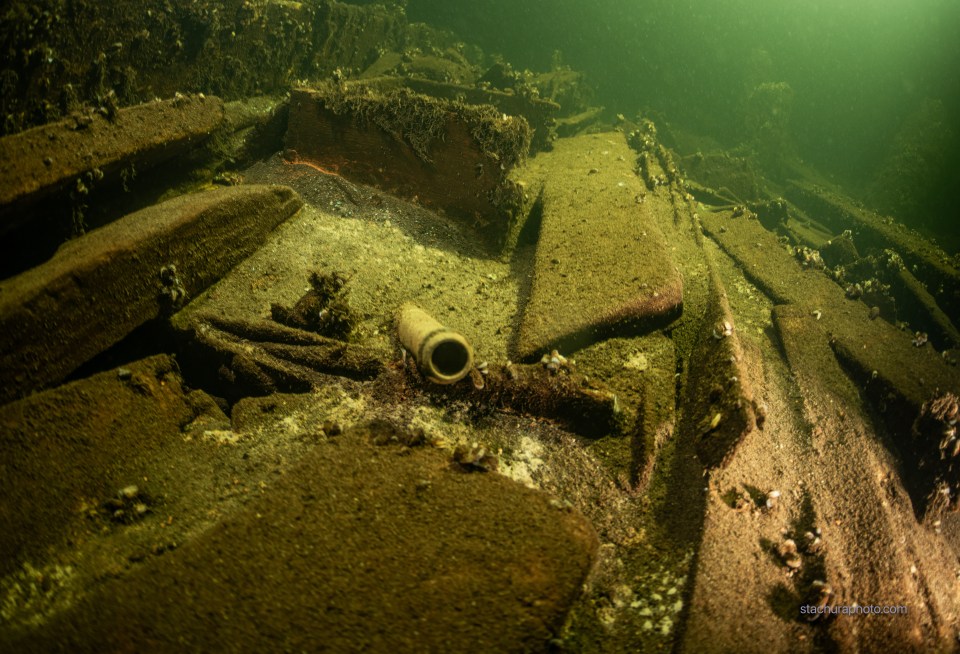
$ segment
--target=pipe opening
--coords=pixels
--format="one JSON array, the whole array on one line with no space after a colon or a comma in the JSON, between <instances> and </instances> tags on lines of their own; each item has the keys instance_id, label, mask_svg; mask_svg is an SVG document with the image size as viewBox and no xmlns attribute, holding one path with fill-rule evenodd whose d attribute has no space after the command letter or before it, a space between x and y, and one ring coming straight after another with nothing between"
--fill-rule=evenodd
<instances>
[{"instance_id":1,"label":"pipe opening","mask_svg":"<svg viewBox=\"0 0 960 654\"><path fill-rule=\"evenodd\" d=\"M432 367L441 375L445 377L452 377L462 373L469 363L470 355L465 344L457 340L450 339L443 341L436 345L431 354L430 359Z\"/></svg>"},{"instance_id":2,"label":"pipe opening","mask_svg":"<svg viewBox=\"0 0 960 654\"><path fill-rule=\"evenodd\" d=\"M423 375L433 383L444 384L456 383L468 375L473 364L473 350L469 343L462 335L443 326L431 316L415 305L407 303L402 305L398 313L398 332L402 345L413 354Z\"/></svg>"}]
</instances>

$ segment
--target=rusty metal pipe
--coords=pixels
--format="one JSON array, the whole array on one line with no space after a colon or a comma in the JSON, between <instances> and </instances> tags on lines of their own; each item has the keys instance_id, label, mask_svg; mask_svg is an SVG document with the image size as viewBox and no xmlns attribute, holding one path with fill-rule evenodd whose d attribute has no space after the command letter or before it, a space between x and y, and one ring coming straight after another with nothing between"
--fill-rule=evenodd
<instances>
[{"instance_id":1,"label":"rusty metal pipe","mask_svg":"<svg viewBox=\"0 0 960 654\"><path fill-rule=\"evenodd\" d=\"M399 337L403 346L412 353L425 377L434 383L443 384L452 384L464 378L473 367L473 348L463 335L444 326L419 307L411 303L405 303L399 310L397 320Z\"/></svg>"}]
</instances>

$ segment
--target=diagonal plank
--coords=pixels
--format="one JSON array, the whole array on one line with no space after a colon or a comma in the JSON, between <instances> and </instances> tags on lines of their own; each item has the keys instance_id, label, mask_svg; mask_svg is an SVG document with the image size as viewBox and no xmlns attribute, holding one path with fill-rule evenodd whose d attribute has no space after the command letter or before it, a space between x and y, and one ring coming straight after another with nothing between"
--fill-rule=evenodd
<instances>
[{"instance_id":1,"label":"diagonal plank","mask_svg":"<svg viewBox=\"0 0 960 654\"><path fill-rule=\"evenodd\" d=\"M682 309L682 280L673 263L667 243L657 222L657 199L650 195L632 169L635 155L619 132L580 136L558 142L555 149L530 163L531 172L544 178L541 227L535 257L531 291L520 326L517 347L519 357L526 360L552 348L577 349L616 332L641 332L673 320Z\"/></svg>"},{"instance_id":2,"label":"diagonal plank","mask_svg":"<svg viewBox=\"0 0 960 654\"><path fill-rule=\"evenodd\" d=\"M140 172L183 153L198 142L208 137L224 120L224 104L218 97L179 96L171 100L155 101L118 110L110 119L97 114L79 115L0 139L0 234L33 217L27 209L37 200L82 184L81 175L92 175L85 181L120 179L122 170L134 165Z\"/></svg>"},{"instance_id":3,"label":"diagonal plank","mask_svg":"<svg viewBox=\"0 0 960 654\"><path fill-rule=\"evenodd\" d=\"M948 367L941 357L929 347L914 347L909 335L881 319L870 320L868 307L860 301L847 299L843 289L828 279L822 272L804 268L778 241L776 235L766 230L758 221L748 217L731 218L729 212L702 215L702 224L706 232L743 267L746 273L778 304L794 304L803 309L812 328L821 328L828 335L835 350L846 352L845 363L854 365L860 375L864 374L893 391L917 411L936 389L957 391L960 386L957 369Z\"/></svg>"},{"instance_id":4,"label":"diagonal plank","mask_svg":"<svg viewBox=\"0 0 960 654\"><path fill-rule=\"evenodd\" d=\"M822 222L839 232L850 227L857 235L859 243L864 243L867 249L893 248L903 259L906 264L929 289L936 302L953 323L960 323L960 272L946 253L928 238L867 209L857 206L840 194L809 184L793 180L787 188L788 197Z\"/></svg>"},{"instance_id":5,"label":"diagonal plank","mask_svg":"<svg viewBox=\"0 0 960 654\"><path fill-rule=\"evenodd\" d=\"M5 337L0 345L1 403L58 381L144 323L175 309L210 285L256 249L273 228L301 208L300 196L285 186L240 186L182 196L129 215L64 245L49 262L0 283L0 331Z\"/></svg>"}]
</instances>

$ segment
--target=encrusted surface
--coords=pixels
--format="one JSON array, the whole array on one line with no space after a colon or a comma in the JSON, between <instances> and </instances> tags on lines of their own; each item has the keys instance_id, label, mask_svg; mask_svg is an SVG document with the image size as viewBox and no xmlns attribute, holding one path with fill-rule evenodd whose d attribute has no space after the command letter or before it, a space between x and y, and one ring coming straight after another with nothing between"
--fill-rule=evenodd
<instances>
[{"instance_id":1,"label":"encrusted surface","mask_svg":"<svg viewBox=\"0 0 960 654\"><path fill-rule=\"evenodd\" d=\"M527 156L532 133L526 119L501 113L490 105L468 105L431 98L402 88L384 91L366 85L330 85L316 89L295 89L292 93L289 127L286 140L290 158L415 201L428 207L446 212L472 226L495 252L503 245L520 203L520 189L508 177L510 170Z\"/></svg>"}]
</instances>

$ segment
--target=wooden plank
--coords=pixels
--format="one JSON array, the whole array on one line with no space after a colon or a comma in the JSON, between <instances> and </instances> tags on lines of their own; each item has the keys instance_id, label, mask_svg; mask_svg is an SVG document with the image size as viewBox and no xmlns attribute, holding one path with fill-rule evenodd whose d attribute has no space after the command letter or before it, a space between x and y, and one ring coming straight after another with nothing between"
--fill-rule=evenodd
<instances>
[{"instance_id":1,"label":"wooden plank","mask_svg":"<svg viewBox=\"0 0 960 654\"><path fill-rule=\"evenodd\" d=\"M725 467L714 470L704 479L706 505L695 565L693 589L684 604L690 611L680 646L682 651L711 651L715 642L729 643L730 650L754 651L758 642L771 651L820 651L826 647L842 651L882 651L886 642L907 643L907 648L920 652L954 640L953 630L924 627L949 623L942 616L951 615L957 605L956 556L942 536L918 525L901 478L901 462L885 451L886 443L871 425L854 387L832 354L824 332L799 305L774 306L773 317L794 376L770 375L761 393L770 408L762 432L748 434ZM838 608L880 592L891 605L910 605L910 612L896 621L860 621L835 619L830 622L799 620L801 606L825 600ZM734 604L746 601L757 606L761 618L736 625L718 618ZM786 539L794 541L796 571L787 566ZM762 367L768 371L779 365L765 357Z\"/></svg>"},{"instance_id":2,"label":"wooden plank","mask_svg":"<svg viewBox=\"0 0 960 654\"><path fill-rule=\"evenodd\" d=\"M954 348L960 346L960 333L950 319L940 307L933 296L927 289L902 263L888 260L888 273L897 301L898 318L906 317L913 329L928 332L932 343L939 349Z\"/></svg>"},{"instance_id":3,"label":"wooden plank","mask_svg":"<svg viewBox=\"0 0 960 654\"><path fill-rule=\"evenodd\" d=\"M853 229L859 249L864 253L889 248L895 250L915 276L925 284L943 312L955 325L960 324L960 271L946 253L927 238L890 219L856 205L849 199L839 194L808 183L793 181L787 189L788 197L794 202L839 233L846 229Z\"/></svg>"},{"instance_id":4,"label":"wooden plank","mask_svg":"<svg viewBox=\"0 0 960 654\"><path fill-rule=\"evenodd\" d=\"M705 328L699 332L689 363L685 402L686 419L695 434L695 448L698 459L708 468L726 466L734 456L740 443L754 428L763 424L764 414L755 408L753 386L746 364L744 351L727 298L726 290L712 261L708 260L710 284L709 288L710 298L704 318Z\"/></svg>"},{"instance_id":5,"label":"wooden plank","mask_svg":"<svg viewBox=\"0 0 960 654\"><path fill-rule=\"evenodd\" d=\"M907 400L914 416L934 389L960 390L960 375L955 367L951 369L931 347L915 347L911 342L912 336L881 319L870 320L868 308L862 301L847 299L843 289L818 270L804 268L790 252L780 244L775 234L766 230L758 221L745 215L734 218L730 212L701 215L703 228L726 251L743 266L745 273L778 304L795 304L804 311L811 328L816 327L829 335L835 351L847 353L842 359L848 366L856 364L852 371L860 380L872 379L876 387L882 383Z\"/></svg>"},{"instance_id":6,"label":"wooden plank","mask_svg":"<svg viewBox=\"0 0 960 654\"><path fill-rule=\"evenodd\" d=\"M408 78L399 80L407 87L417 92L452 100L461 99L469 104L480 105L491 105L498 108L501 112L516 116L523 116L528 122L532 130L531 147L534 151L550 150L555 135L551 127L554 117L560 110L560 105L548 99L513 93L509 93L491 88L479 88L458 84L454 84L425 79Z\"/></svg>"},{"instance_id":7,"label":"wooden plank","mask_svg":"<svg viewBox=\"0 0 960 654\"><path fill-rule=\"evenodd\" d=\"M471 106L429 98L401 88L384 92L360 85L343 86L333 85L318 89L293 89L286 143L288 157L360 183L372 185L402 198L413 199L426 207L441 210L475 228L490 247L497 250L502 246L519 206L521 189L507 177L511 169L527 156L531 135L526 119L505 115L490 106Z\"/></svg>"},{"instance_id":8,"label":"wooden plank","mask_svg":"<svg viewBox=\"0 0 960 654\"><path fill-rule=\"evenodd\" d=\"M0 401L7 401L61 380L75 368L123 338L135 328L178 307L213 283L258 247L274 227L300 209L301 199L288 187L239 186L182 196L130 215L64 245L49 262L0 283L0 332L5 335L0 347L0 370L3 378Z\"/></svg>"},{"instance_id":9,"label":"wooden plank","mask_svg":"<svg viewBox=\"0 0 960 654\"><path fill-rule=\"evenodd\" d=\"M639 351L620 365L627 371L640 373L642 379L635 382L634 387L639 386L640 401L637 407L637 415L635 427L631 434L632 467L630 480L637 492L646 490L663 447L673 435L676 423L676 347L673 340L660 333L655 333L636 340L646 345L643 351Z\"/></svg>"},{"instance_id":10,"label":"wooden plank","mask_svg":"<svg viewBox=\"0 0 960 654\"><path fill-rule=\"evenodd\" d=\"M64 120L0 139L0 235L31 217L27 210L35 202L54 193L69 191L82 194L88 186L120 180L121 172L132 165L141 173L150 167L181 154L199 141L207 137L224 119L224 103L217 97L197 95L151 102L119 110L111 119L96 113L79 114Z\"/></svg>"},{"instance_id":11,"label":"wooden plank","mask_svg":"<svg viewBox=\"0 0 960 654\"><path fill-rule=\"evenodd\" d=\"M6 576L24 561L36 560L39 554L61 545L66 534L76 534L90 528L90 515L77 509L85 498L112 498L118 489L142 479L145 459L171 461L175 452L186 448L181 427L193 417L197 401L189 402L173 356L157 355L140 361L13 402L0 409L0 486L0 530L0 575ZM210 400L206 407L221 418L229 427L229 422Z\"/></svg>"},{"instance_id":12,"label":"wooden plank","mask_svg":"<svg viewBox=\"0 0 960 654\"><path fill-rule=\"evenodd\" d=\"M553 348L576 349L616 332L643 333L674 319L682 308L682 280L673 263L667 243L659 227L654 198L643 201L647 191L633 170L634 154L620 132L582 136L558 141L553 152L542 154L530 162L529 174L543 179L542 218L535 257L532 286L519 330L517 349L520 359L532 359Z\"/></svg>"},{"instance_id":13,"label":"wooden plank","mask_svg":"<svg viewBox=\"0 0 960 654\"><path fill-rule=\"evenodd\" d=\"M234 401L253 394L266 395L275 392L305 392L330 384L332 376L369 380L383 371L384 365L379 352L363 345L336 340L302 329L295 329L272 321L225 317L211 311L196 310L198 302L188 310L178 312L171 322L181 344L180 351L182 369L192 380L218 396Z\"/></svg>"},{"instance_id":14,"label":"wooden plank","mask_svg":"<svg viewBox=\"0 0 960 654\"><path fill-rule=\"evenodd\" d=\"M462 651L540 651L562 626L596 560L599 541L591 524L579 511L558 508L558 500L497 474L462 474L439 448L390 446L398 431L382 419L345 433L326 443L322 437L284 474L268 476L237 510L224 514L219 498L237 485L210 498L208 519L173 548L121 571L122 579L100 583L40 626L0 632L3 651L205 651L219 650L275 651L279 639L298 651ZM289 440L289 431L275 421L264 429L264 442ZM212 488L245 472L218 473L201 483ZM170 542L172 537L157 535L144 546ZM239 451L223 466L228 471L242 455ZM168 493L179 497L195 483L184 489L170 487ZM255 458L240 470L264 466ZM371 615L379 616L371 631Z\"/></svg>"}]
</instances>

